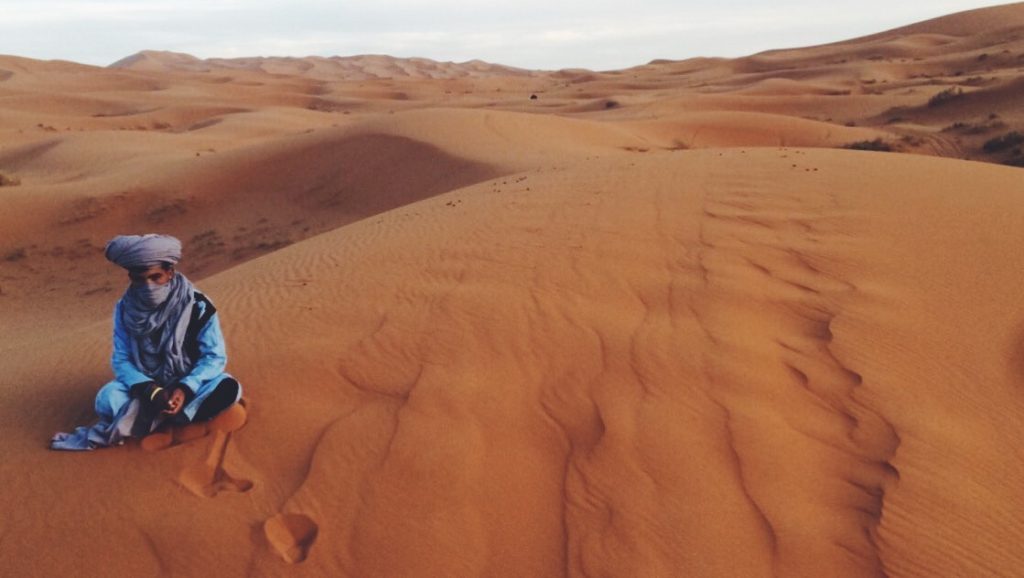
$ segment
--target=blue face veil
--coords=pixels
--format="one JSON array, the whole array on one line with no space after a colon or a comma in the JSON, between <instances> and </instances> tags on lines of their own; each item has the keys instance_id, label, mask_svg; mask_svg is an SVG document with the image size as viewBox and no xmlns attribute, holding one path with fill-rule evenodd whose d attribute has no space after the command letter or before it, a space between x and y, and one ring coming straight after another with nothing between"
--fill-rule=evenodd
<instances>
[{"instance_id":1,"label":"blue face veil","mask_svg":"<svg viewBox=\"0 0 1024 578\"><path fill-rule=\"evenodd\" d=\"M173 278L171 282L160 285L155 283L133 284L129 289L134 295L134 299L147 308L155 309L164 303L170 295L173 284Z\"/></svg>"}]
</instances>

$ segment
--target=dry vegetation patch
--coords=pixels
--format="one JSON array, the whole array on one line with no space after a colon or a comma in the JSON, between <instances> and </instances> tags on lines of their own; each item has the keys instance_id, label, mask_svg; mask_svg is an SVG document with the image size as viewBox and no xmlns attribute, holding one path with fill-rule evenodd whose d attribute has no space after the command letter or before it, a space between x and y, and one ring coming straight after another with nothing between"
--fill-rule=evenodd
<instances>
[{"instance_id":1,"label":"dry vegetation patch","mask_svg":"<svg viewBox=\"0 0 1024 578\"><path fill-rule=\"evenodd\" d=\"M891 152L895 150L893 146L885 141L881 138L875 138L877 139L853 142L845 145L842 148L854 150L875 151L882 152Z\"/></svg>"}]
</instances>

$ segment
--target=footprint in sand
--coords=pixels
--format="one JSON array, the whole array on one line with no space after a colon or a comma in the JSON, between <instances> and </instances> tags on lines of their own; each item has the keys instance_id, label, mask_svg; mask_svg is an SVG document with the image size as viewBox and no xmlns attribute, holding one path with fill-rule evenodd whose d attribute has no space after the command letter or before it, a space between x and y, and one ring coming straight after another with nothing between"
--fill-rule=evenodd
<instances>
[{"instance_id":1,"label":"footprint in sand","mask_svg":"<svg viewBox=\"0 0 1024 578\"><path fill-rule=\"evenodd\" d=\"M184 487L200 497L212 497L223 491L246 492L254 486L251 481L232 477L223 469L223 461L230 434L221 430L217 430L209 455L204 461L188 466L181 471L178 480Z\"/></svg>"},{"instance_id":2,"label":"footprint in sand","mask_svg":"<svg viewBox=\"0 0 1024 578\"><path fill-rule=\"evenodd\" d=\"M307 557L309 550L318 535L318 526L313 520L303 514L287 514L281 513L267 520L264 524L264 532L269 543L286 562L295 564L302 561Z\"/></svg>"},{"instance_id":3,"label":"footprint in sand","mask_svg":"<svg viewBox=\"0 0 1024 578\"><path fill-rule=\"evenodd\" d=\"M222 467L231 433L241 428L247 421L247 412L244 404L236 404L206 423L189 424L175 431L172 437L174 442L182 443L203 437L211 431L215 434L207 457L204 461L190 465L183 469L178 477L179 482L188 490L201 497L212 497L223 491L246 492L254 486L251 481L233 477ZM152 435L143 440L149 439Z\"/></svg>"}]
</instances>

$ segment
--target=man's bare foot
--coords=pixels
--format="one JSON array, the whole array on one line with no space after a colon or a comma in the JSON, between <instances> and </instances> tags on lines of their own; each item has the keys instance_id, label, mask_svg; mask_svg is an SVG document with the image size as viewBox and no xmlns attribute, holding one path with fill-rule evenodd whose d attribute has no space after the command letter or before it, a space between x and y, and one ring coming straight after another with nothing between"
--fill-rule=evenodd
<instances>
[{"instance_id":1,"label":"man's bare foot","mask_svg":"<svg viewBox=\"0 0 1024 578\"><path fill-rule=\"evenodd\" d=\"M162 450L171 446L173 442L173 435L169 432L154 432L146 436L140 441L140 445L144 451L152 452Z\"/></svg>"},{"instance_id":2,"label":"man's bare foot","mask_svg":"<svg viewBox=\"0 0 1024 578\"><path fill-rule=\"evenodd\" d=\"M209 433L208 423L204 422L196 422L186 424L175 429L174 436L175 442L180 443L184 443L204 437Z\"/></svg>"}]
</instances>

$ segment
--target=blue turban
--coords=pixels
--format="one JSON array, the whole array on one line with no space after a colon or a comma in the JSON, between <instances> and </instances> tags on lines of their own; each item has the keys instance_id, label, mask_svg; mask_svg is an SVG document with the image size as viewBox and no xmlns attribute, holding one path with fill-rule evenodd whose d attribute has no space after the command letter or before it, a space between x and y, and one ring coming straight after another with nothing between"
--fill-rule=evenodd
<instances>
[{"instance_id":1,"label":"blue turban","mask_svg":"<svg viewBox=\"0 0 1024 578\"><path fill-rule=\"evenodd\" d=\"M108 260L126 269L144 268L163 262L174 264L178 263L182 255L182 249L181 242L173 236L154 234L144 235L125 235L117 236L107 243L105 250L105 255Z\"/></svg>"}]
</instances>

